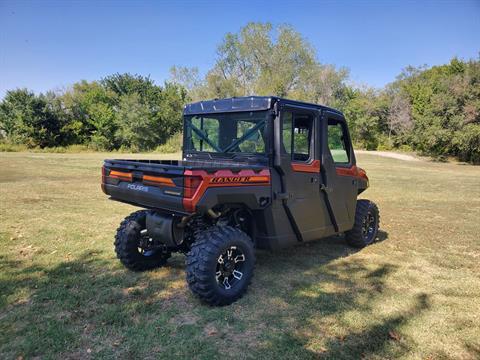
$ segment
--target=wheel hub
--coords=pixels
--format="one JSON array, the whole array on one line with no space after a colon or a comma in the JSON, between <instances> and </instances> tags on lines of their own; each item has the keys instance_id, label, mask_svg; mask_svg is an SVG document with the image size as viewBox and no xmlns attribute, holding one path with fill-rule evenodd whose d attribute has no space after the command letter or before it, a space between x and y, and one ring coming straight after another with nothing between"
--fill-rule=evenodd
<instances>
[{"instance_id":1,"label":"wheel hub","mask_svg":"<svg viewBox=\"0 0 480 360\"><path fill-rule=\"evenodd\" d=\"M219 286L227 290L231 289L234 286L239 282L240 282L243 276L243 265L246 259L244 253L237 246L232 246L219 256L217 260L216 271L216 280Z\"/></svg>"},{"instance_id":2,"label":"wheel hub","mask_svg":"<svg viewBox=\"0 0 480 360\"><path fill-rule=\"evenodd\" d=\"M224 274L230 275L233 271L235 266L234 262L230 261L226 261L223 266L223 270Z\"/></svg>"},{"instance_id":3,"label":"wheel hub","mask_svg":"<svg viewBox=\"0 0 480 360\"><path fill-rule=\"evenodd\" d=\"M146 257L151 256L155 254L156 250L153 243L153 239L149 236L146 229L144 229L140 231L140 238L138 244L138 252L142 255Z\"/></svg>"},{"instance_id":4,"label":"wheel hub","mask_svg":"<svg viewBox=\"0 0 480 360\"><path fill-rule=\"evenodd\" d=\"M364 219L363 218L362 227L362 231L364 238L368 240L373 240L369 238L372 237L375 232L376 220L376 219L372 211L368 211L368 212Z\"/></svg>"}]
</instances>

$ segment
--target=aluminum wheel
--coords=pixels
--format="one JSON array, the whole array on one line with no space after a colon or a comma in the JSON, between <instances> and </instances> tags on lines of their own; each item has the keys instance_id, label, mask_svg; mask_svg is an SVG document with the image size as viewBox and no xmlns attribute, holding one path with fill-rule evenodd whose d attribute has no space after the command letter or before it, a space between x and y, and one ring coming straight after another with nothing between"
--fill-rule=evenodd
<instances>
[{"instance_id":1,"label":"aluminum wheel","mask_svg":"<svg viewBox=\"0 0 480 360\"><path fill-rule=\"evenodd\" d=\"M230 246L224 253L219 256L217 260L216 271L216 280L219 286L224 288L225 290L229 290L234 287L242 280L243 276L243 266L245 262L246 258L244 253L236 246Z\"/></svg>"},{"instance_id":2,"label":"aluminum wheel","mask_svg":"<svg viewBox=\"0 0 480 360\"><path fill-rule=\"evenodd\" d=\"M371 243L374 239L376 227L377 220L375 214L371 211L373 210L369 210L367 214L363 220L362 228L362 232L366 243Z\"/></svg>"}]
</instances>

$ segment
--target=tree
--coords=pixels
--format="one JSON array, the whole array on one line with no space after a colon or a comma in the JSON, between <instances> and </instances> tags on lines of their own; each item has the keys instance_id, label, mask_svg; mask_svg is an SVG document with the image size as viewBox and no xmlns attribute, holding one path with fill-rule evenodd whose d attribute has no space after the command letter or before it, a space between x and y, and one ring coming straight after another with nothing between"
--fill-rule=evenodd
<instances>
[{"instance_id":1,"label":"tree","mask_svg":"<svg viewBox=\"0 0 480 360\"><path fill-rule=\"evenodd\" d=\"M172 81L159 86L149 76L116 73L94 82L80 81L62 93L49 92L37 95L25 89L10 90L0 104L0 136L2 141L21 143L31 147L63 146L73 144L84 144L100 150L113 150L121 147L141 151L155 148L182 130L182 108L187 101L250 95L273 95L331 106L343 111L350 126L352 138L356 145L370 149L407 146L422 153L437 157L455 156L464 161L480 162L480 58L466 61L454 57L448 64L437 66L406 67L392 83L380 90L346 84L349 74L347 69L320 63L312 46L303 36L288 25L273 26L269 23L255 23L251 22L235 33L227 33L218 47L214 65L201 77L198 69L175 66L171 68Z\"/></svg>"},{"instance_id":2,"label":"tree","mask_svg":"<svg viewBox=\"0 0 480 360\"><path fill-rule=\"evenodd\" d=\"M122 148L130 149L136 151L148 150L158 140L157 131L151 127L151 114L147 106L141 103L139 94L133 93L131 94L126 94L120 97L120 101L116 115L117 128L115 134L116 143Z\"/></svg>"},{"instance_id":3,"label":"tree","mask_svg":"<svg viewBox=\"0 0 480 360\"><path fill-rule=\"evenodd\" d=\"M60 139L60 125L59 120L56 115L48 105L48 99L43 95L38 96L26 89L16 89L18 90L8 91L4 99L0 105L0 126L10 140L17 143L22 143L30 147L41 147L54 146Z\"/></svg>"},{"instance_id":4,"label":"tree","mask_svg":"<svg viewBox=\"0 0 480 360\"><path fill-rule=\"evenodd\" d=\"M369 150L374 150L381 144L381 131L388 108L381 92L370 88L355 89L349 93L349 97L342 106L341 108L348 122L352 139L356 144Z\"/></svg>"},{"instance_id":5,"label":"tree","mask_svg":"<svg viewBox=\"0 0 480 360\"><path fill-rule=\"evenodd\" d=\"M399 90L411 106L410 114L412 123L409 142L416 149L424 153L438 157L451 156L456 156L463 160L475 162L480 158L477 145L480 122L480 60L462 61L454 57L449 64L428 68L414 68L410 67L400 75L393 85Z\"/></svg>"},{"instance_id":6,"label":"tree","mask_svg":"<svg viewBox=\"0 0 480 360\"><path fill-rule=\"evenodd\" d=\"M150 97L160 90L149 76L146 77L136 74L123 73L125 74L115 73L117 74L110 75L104 78L100 81L101 85L107 90L114 92L119 97L123 95L129 95L135 93L139 95L142 100Z\"/></svg>"},{"instance_id":7,"label":"tree","mask_svg":"<svg viewBox=\"0 0 480 360\"><path fill-rule=\"evenodd\" d=\"M116 74L102 79L101 83L107 90L115 93L116 125L115 134L116 146L131 147L137 150L148 150L166 142L173 134L182 128L182 112L187 96L186 90L180 84L165 83L164 87L158 86L148 77L128 74Z\"/></svg>"},{"instance_id":8,"label":"tree","mask_svg":"<svg viewBox=\"0 0 480 360\"><path fill-rule=\"evenodd\" d=\"M94 81L92 82L82 81L77 83L62 96L62 100L64 108L69 120L65 126L64 131L72 141L71 143L80 143L89 144L94 148L100 150L110 150L116 148L114 138L114 134L117 126L115 119L115 107L118 100L118 95L113 91L105 87L99 82Z\"/></svg>"},{"instance_id":9,"label":"tree","mask_svg":"<svg viewBox=\"0 0 480 360\"><path fill-rule=\"evenodd\" d=\"M89 82L83 81L76 84L63 95L62 100L69 119L64 131L81 143L86 143L96 149L110 150L122 147L137 150L149 150L163 143L176 132L180 130L182 125L181 116L182 110L186 100L186 90L180 85L166 83L164 87L158 86L148 77L128 74L114 74L105 78L98 82Z\"/></svg>"},{"instance_id":10,"label":"tree","mask_svg":"<svg viewBox=\"0 0 480 360\"><path fill-rule=\"evenodd\" d=\"M202 79L200 78L199 71L197 67L190 68L181 66L173 66L170 70L171 80L172 78L172 84L177 86L182 87L186 90L186 95L189 101L198 101L206 97L203 91L202 83Z\"/></svg>"},{"instance_id":11,"label":"tree","mask_svg":"<svg viewBox=\"0 0 480 360\"><path fill-rule=\"evenodd\" d=\"M131 149L135 151L143 151L152 149L166 142L171 136L182 128L182 121L181 112L184 104L185 92L175 85L170 84L166 84L164 89L158 93L157 105L154 109L150 104L142 102L140 95L138 93L126 94L121 96L116 117L117 129L115 133L115 138L118 146Z\"/></svg>"},{"instance_id":12,"label":"tree","mask_svg":"<svg viewBox=\"0 0 480 360\"><path fill-rule=\"evenodd\" d=\"M289 26L282 25L275 28L269 23L249 23L237 33L227 33L217 50L217 58L214 66L207 73L203 80L198 79L198 70L183 68L172 68L172 76L174 80L188 88L194 99L254 95L274 95L327 104L334 104L336 99L346 88L344 82L349 73L344 69L337 70L334 66L320 64L317 60L312 46L297 32Z\"/></svg>"},{"instance_id":13,"label":"tree","mask_svg":"<svg viewBox=\"0 0 480 360\"><path fill-rule=\"evenodd\" d=\"M413 121L411 115L411 105L409 101L408 97L400 92L394 92L391 96L390 100L390 105L388 111L387 123L388 127L388 134L389 140L394 134L399 136L407 134L413 127Z\"/></svg>"}]
</instances>

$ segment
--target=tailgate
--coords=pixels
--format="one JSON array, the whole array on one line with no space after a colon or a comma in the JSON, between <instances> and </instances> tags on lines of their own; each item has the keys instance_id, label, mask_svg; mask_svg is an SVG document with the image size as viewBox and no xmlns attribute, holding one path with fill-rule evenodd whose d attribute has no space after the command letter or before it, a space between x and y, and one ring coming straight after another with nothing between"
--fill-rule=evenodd
<instances>
[{"instance_id":1,"label":"tailgate","mask_svg":"<svg viewBox=\"0 0 480 360\"><path fill-rule=\"evenodd\" d=\"M150 208L159 208L176 212L185 213L182 200L184 191L184 173L185 167L180 165L179 161L169 160L162 161L140 160L105 160L102 170L102 190L113 199L139 206Z\"/></svg>"}]
</instances>

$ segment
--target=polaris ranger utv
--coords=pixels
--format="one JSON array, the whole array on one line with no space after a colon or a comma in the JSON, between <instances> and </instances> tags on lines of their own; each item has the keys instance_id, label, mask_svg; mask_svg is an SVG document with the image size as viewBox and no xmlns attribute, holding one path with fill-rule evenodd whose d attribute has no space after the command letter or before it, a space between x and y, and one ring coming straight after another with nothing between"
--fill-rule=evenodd
<instances>
[{"instance_id":1,"label":"polaris ranger utv","mask_svg":"<svg viewBox=\"0 0 480 360\"><path fill-rule=\"evenodd\" d=\"M198 102L187 105L184 110L183 160L105 160L102 170L102 189L112 199L148 209L134 212L121 223L115 238L115 250L120 261L130 270L141 271L165 265L172 252L180 252L186 254L186 271L189 288L202 300L213 305L225 305L234 302L244 294L252 278L255 260L254 248L276 249L341 233L346 233L346 242L352 246L363 247L375 241L379 224L379 214L377 206L369 200L357 200L357 195L368 188L368 178L364 170L357 166L346 122L341 112L327 107L274 97L242 97Z\"/></svg>"}]
</instances>

